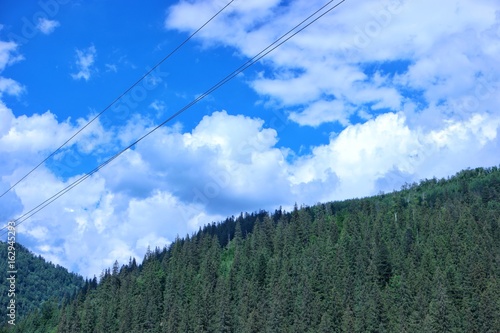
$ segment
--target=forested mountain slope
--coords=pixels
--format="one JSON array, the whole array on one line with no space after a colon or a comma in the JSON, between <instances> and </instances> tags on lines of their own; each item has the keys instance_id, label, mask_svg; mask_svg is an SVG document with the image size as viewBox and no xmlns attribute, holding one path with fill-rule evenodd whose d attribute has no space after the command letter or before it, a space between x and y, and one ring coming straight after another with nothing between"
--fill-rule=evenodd
<instances>
[{"instance_id":1,"label":"forested mountain slope","mask_svg":"<svg viewBox=\"0 0 500 333\"><path fill-rule=\"evenodd\" d=\"M69 273L65 268L48 262L40 256L36 256L18 242L15 246L15 267L17 271L15 283L16 322L28 313L38 309L43 302L53 299L57 302L61 302L64 297L71 297L83 286L84 282L82 277L73 273ZM0 322L0 327L6 324L9 319L6 315L6 308L11 298L8 296L10 285L7 280L8 274L8 244L0 241L0 272L2 272L2 282L0 285L0 303L2 307Z\"/></svg>"},{"instance_id":2,"label":"forested mountain slope","mask_svg":"<svg viewBox=\"0 0 500 333\"><path fill-rule=\"evenodd\" d=\"M229 219L217 225L210 225L191 237L176 240L170 247L149 252L141 266L133 261L121 267L117 265L104 273L99 284L87 284L79 295L52 316L35 316L18 329L33 333L50 319L58 332L355 332L500 332L500 169L493 168L463 171L447 180L429 180L406 186L399 192L368 198L329 203L282 212L252 214Z\"/></svg>"}]
</instances>

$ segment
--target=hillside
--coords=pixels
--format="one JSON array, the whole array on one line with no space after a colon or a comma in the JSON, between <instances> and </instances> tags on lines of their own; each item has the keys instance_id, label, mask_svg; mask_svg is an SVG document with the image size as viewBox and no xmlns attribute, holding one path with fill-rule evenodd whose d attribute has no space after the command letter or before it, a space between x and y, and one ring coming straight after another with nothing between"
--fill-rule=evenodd
<instances>
[{"instance_id":1,"label":"hillside","mask_svg":"<svg viewBox=\"0 0 500 333\"><path fill-rule=\"evenodd\" d=\"M206 227L192 236L177 240L168 248L148 251L141 266L132 261L104 272L99 283L87 283L80 293L60 311L41 312L18 326L16 330L26 332L41 332L49 326L61 332L346 332L500 332L500 168L481 169L461 171L447 180L432 179L406 186L400 191L368 198L321 204L285 212L278 210L271 214L263 212L232 217L223 222Z\"/></svg>"},{"instance_id":2,"label":"hillside","mask_svg":"<svg viewBox=\"0 0 500 333\"><path fill-rule=\"evenodd\" d=\"M55 300L59 303L65 297L70 297L80 290L84 282L82 277L68 272L65 268L48 262L40 256L36 256L23 246L17 242L15 249L16 256L15 263L17 269L15 298L16 304L16 322L29 313L39 308L41 304L49 300ZM8 244L0 241L0 270L7 279L7 270ZM5 305L9 304L10 297L8 295L9 284L3 281L0 285L0 304ZM8 319L3 309L0 321L0 327L6 324Z\"/></svg>"}]
</instances>

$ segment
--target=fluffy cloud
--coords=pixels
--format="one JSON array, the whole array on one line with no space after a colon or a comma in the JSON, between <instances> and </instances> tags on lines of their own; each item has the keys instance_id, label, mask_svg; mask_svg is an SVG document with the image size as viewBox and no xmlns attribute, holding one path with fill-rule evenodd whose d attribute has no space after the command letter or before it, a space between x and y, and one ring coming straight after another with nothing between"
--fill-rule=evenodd
<instances>
[{"instance_id":1,"label":"fluffy cloud","mask_svg":"<svg viewBox=\"0 0 500 333\"><path fill-rule=\"evenodd\" d=\"M296 36L266 58L266 64L272 69L255 77L249 83L262 97L272 100L274 105L290 109L290 119L302 125L318 126L326 122L338 122L345 127L351 118L361 107L373 115L380 111L399 112L421 94L423 104L415 106L421 110L430 105L450 105L476 88L479 77L489 75L488 82L497 84L500 74L497 61L499 39L498 28L500 21L498 3L492 0L470 1L442 1L437 4L429 0L421 1L396 0L375 2L364 1L354 4L347 2ZM230 45L245 56L252 57L314 10L324 4L319 1L296 0L285 4L279 1L259 2L255 12L247 11L245 4L235 3L201 33L200 37L206 45ZM200 25L200 15L208 15L221 6L219 1L182 1L170 8L166 21L166 28L192 31ZM459 108L451 112L455 119L463 116ZM434 8L430 14L427 8Z\"/></svg>"},{"instance_id":2,"label":"fluffy cloud","mask_svg":"<svg viewBox=\"0 0 500 333\"><path fill-rule=\"evenodd\" d=\"M337 136L331 138L329 144L315 147L311 155L301 157L294 165L294 174L291 179L293 183L306 183L325 178L333 171L341 181L337 188L322 194L320 201L364 196L374 194L380 190L392 190L407 182L418 181L425 178L443 177L464 168L484 165L484 156L492 156L488 160L487 165L497 164L499 144L500 117L476 114L464 121L450 121L442 129L427 131L421 128L410 130L405 117L403 112L383 114L363 124L350 125ZM463 159L464 155L483 156L471 165L471 159ZM393 177L399 177L396 182ZM380 184L387 183L387 187Z\"/></svg>"},{"instance_id":3,"label":"fluffy cloud","mask_svg":"<svg viewBox=\"0 0 500 333\"><path fill-rule=\"evenodd\" d=\"M23 91L23 87L17 82L16 81L9 78L0 77L0 96L1 98L2 94L6 93L10 95L18 95Z\"/></svg>"},{"instance_id":4,"label":"fluffy cloud","mask_svg":"<svg viewBox=\"0 0 500 333\"><path fill-rule=\"evenodd\" d=\"M121 191L123 184L129 184L122 190L126 193L130 189L145 196L150 195L159 184L163 184L182 201L192 204L202 204L209 213L228 214L236 213L242 209L253 209L257 206L273 207L276 202L276 196L269 197L268 193L274 188L286 183L286 164L282 151L274 147L277 141L275 129L263 128L263 121L239 115L232 116L223 111L204 117L201 121L191 132L181 133L175 128L162 128L144 143L140 143L137 148L125 155L125 161L117 166L112 172L114 177L110 184L115 191ZM135 175L130 177L131 168ZM218 200L212 200L216 195ZM134 125L131 131L136 130Z\"/></svg>"},{"instance_id":5,"label":"fluffy cloud","mask_svg":"<svg viewBox=\"0 0 500 333\"><path fill-rule=\"evenodd\" d=\"M4 41L0 41L0 72L2 72L5 68L5 67L23 59L22 55L18 55L17 53L18 49L18 45L14 42L10 41L8 42Z\"/></svg>"},{"instance_id":6,"label":"fluffy cloud","mask_svg":"<svg viewBox=\"0 0 500 333\"><path fill-rule=\"evenodd\" d=\"M75 64L77 68L78 72L71 75L74 80L83 79L86 81L90 80L92 74L95 70L93 68L97 52L95 46L91 46L83 50L77 49L76 52L76 62Z\"/></svg>"},{"instance_id":7,"label":"fluffy cloud","mask_svg":"<svg viewBox=\"0 0 500 333\"><path fill-rule=\"evenodd\" d=\"M47 35L51 34L56 28L60 26L59 22L55 20L51 20L44 18L40 18L36 27L39 30L44 34Z\"/></svg>"},{"instance_id":8,"label":"fluffy cloud","mask_svg":"<svg viewBox=\"0 0 500 333\"><path fill-rule=\"evenodd\" d=\"M31 152L33 153L43 151L54 150L72 134L73 128L68 122L59 124L54 114L49 111L41 115L37 114L29 117L26 116L14 117L10 109L2 108L2 118L10 120L4 123L4 127L8 128L8 132L4 133L0 139L0 150L5 153L21 151Z\"/></svg>"},{"instance_id":9,"label":"fluffy cloud","mask_svg":"<svg viewBox=\"0 0 500 333\"><path fill-rule=\"evenodd\" d=\"M13 42L6 42L0 40L0 73L2 73L6 67L10 65L23 59L23 56L18 54L18 45ZM23 90L23 86L13 79L0 76L0 99L4 94L15 95L19 95Z\"/></svg>"}]
</instances>

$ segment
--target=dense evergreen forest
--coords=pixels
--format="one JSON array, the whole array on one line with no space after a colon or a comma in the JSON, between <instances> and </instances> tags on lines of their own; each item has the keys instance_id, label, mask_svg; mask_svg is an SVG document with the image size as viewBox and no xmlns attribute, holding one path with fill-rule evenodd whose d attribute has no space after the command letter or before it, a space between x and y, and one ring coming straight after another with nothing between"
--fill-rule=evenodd
<instances>
[{"instance_id":1,"label":"dense evergreen forest","mask_svg":"<svg viewBox=\"0 0 500 333\"><path fill-rule=\"evenodd\" d=\"M36 256L20 244L16 244L16 265L17 269L16 284L16 322L24 316L38 309L42 303L51 300L58 304L64 299L76 294L84 284L84 279L80 276L69 272L64 268L49 262L40 256ZM0 286L0 304L2 304L2 316L0 319L0 327L6 324L9 319L5 314L5 310L10 298L8 295L9 283L6 282L8 267L8 244L4 242L0 241L0 270L2 273L3 280Z\"/></svg>"},{"instance_id":2,"label":"dense evergreen forest","mask_svg":"<svg viewBox=\"0 0 500 333\"><path fill-rule=\"evenodd\" d=\"M278 210L273 213L262 212L232 217L220 223L207 226L195 234L176 240L169 248L149 250L140 266L133 259L126 265L116 265L102 274L100 281L87 281L83 289L60 308L50 302L16 326L17 332L249 332L398 332L463 332L500 333L500 168L495 168L467 170L445 180L432 179L404 186L401 191L365 198L298 208L290 212Z\"/></svg>"}]
</instances>

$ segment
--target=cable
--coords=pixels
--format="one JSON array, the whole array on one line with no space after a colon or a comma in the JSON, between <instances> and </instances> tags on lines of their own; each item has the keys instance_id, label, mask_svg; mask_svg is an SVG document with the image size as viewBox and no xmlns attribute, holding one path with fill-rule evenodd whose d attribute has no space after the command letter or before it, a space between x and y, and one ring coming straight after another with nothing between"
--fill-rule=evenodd
<instances>
[{"instance_id":1,"label":"cable","mask_svg":"<svg viewBox=\"0 0 500 333\"><path fill-rule=\"evenodd\" d=\"M294 27L252 58L217 83L209 89L158 125L142 136L128 146L117 153L94 169L78 179L54 195L15 220L11 221L16 223L16 227L40 211L88 178L144 139L194 105L244 71L299 33L346 1L342 0L303 26L302 25L335 1L331 0L323 6ZM2 227L0 230L1 231L8 227ZM4 232L1 236L6 235Z\"/></svg>"},{"instance_id":2,"label":"cable","mask_svg":"<svg viewBox=\"0 0 500 333\"><path fill-rule=\"evenodd\" d=\"M214 19L223 11L236 0L231 0L221 9L179 45L165 57L148 71L139 79L127 89L107 106L86 124L80 129L76 132L53 152L49 155L26 174L13 185L8 189L0 195L0 199L1 198L10 191L21 182L42 165L49 159L56 154L66 145L74 138L91 124L110 108L124 96L134 88L154 71L158 67L175 53L190 40L200 31Z\"/></svg>"}]
</instances>

